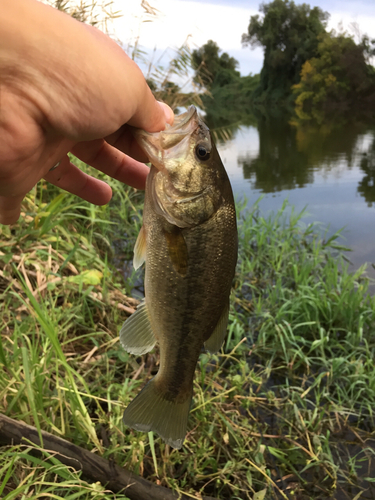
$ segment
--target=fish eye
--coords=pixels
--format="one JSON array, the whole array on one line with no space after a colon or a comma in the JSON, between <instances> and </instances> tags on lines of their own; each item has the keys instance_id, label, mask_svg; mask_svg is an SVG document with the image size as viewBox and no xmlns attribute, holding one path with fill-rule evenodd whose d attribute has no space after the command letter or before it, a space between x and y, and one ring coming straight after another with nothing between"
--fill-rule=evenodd
<instances>
[{"instance_id":1,"label":"fish eye","mask_svg":"<svg viewBox=\"0 0 375 500\"><path fill-rule=\"evenodd\" d=\"M199 160L205 161L209 159L210 157L210 152L208 151L207 150L205 146L201 144L198 144L196 147L196 154Z\"/></svg>"}]
</instances>

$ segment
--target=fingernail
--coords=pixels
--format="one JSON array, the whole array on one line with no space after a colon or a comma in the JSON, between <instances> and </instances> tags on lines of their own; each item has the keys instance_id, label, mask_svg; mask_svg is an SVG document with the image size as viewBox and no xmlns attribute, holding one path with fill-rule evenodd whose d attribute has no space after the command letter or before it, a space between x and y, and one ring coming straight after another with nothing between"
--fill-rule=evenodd
<instances>
[{"instance_id":1,"label":"fingernail","mask_svg":"<svg viewBox=\"0 0 375 500\"><path fill-rule=\"evenodd\" d=\"M174 121L174 114L172 109L166 104L162 102L158 101L159 105L163 108L164 116L165 114L166 122L171 125L172 125Z\"/></svg>"}]
</instances>

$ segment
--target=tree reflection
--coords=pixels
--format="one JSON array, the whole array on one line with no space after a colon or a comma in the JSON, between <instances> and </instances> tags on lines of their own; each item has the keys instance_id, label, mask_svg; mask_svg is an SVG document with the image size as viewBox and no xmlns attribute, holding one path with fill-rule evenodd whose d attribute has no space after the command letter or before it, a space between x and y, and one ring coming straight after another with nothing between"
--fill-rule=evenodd
<instances>
[{"instance_id":1,"label":"tree reflection","mask_svg":"<svg viewBox=\"0 0 375 500\"><path fill-rule=\"evenodd\" d=\"M207 124L214 136L215 141L220 142L226 142L233 139L237 131L243 126L257 126L257 119L254 114L244 108L240 110L234 106L225 107L218 104L206 106L205 111L206 114L204 118L205 123Z\"/></svg>"},{"instance_id":2,"label":"tree reflection","mask_svg":"<svg viewBox=\"0 0 375 500\"><path fill-rule=\"evenodd\" d=\"M260 117L257 125L259 136L259 153L257 157L252 157L248 154L243 156L238 156L238 164L242 167L244 178L252 181L254 188L266 193L279 191L301 187L313 181L312 173L307 168L307 158L305 153L298 150L296 139L296 133L292 126L284 119L280 117Z\"/></svg>"},{"instance_id":3,"label":"tree reflection","mask_svg":"<svg viewBox=\"0 0 375 500\"><path fill-rule=\"evenodd\" d=\"M250 179L253 188L265 193L271 193L303 187L314 182L314 172L327 172L335 169L336 174L345 176L345 171L356 166L363 170L365 176L359 184L358 191L369 203L375 202L375 135L369 147L363 148L362 140L370 128L364 123L333 122L320 125L312 123L288 121L288 117L278 116L260 116L257 122L257 127L259 135L259 153L255 156L250 154L240 155L237 160L243 171L244 179Z\"/></svg>"},{"instance_id":4,"label":"tree reflection","mask_svg":"<svg viewBox=\"0 0 375 500\"><path fill-rule=\"evenodd\" d=\"M340 121L336 119L336 121L326 122L320 125L313 122L293 121L291 123L296 131L296 140L298 149L306 154L308 165L318 169L330 170L339 166L345 164L345 168L351 169L358 159L358 141L359 137L367 132L368 126L361 122L354 122L350 123L345 120Z\"/></svg>"},{"instance_id":5,"label":"tree reflection","mask_svg":"<svg viewBox=\"0 0 375 500\"><path fill-rule=\"evenodd\" d=\"M363 153L361 158L360 165L361 170L365 173L365 175L359 184L357 190L365 199L369 207L372 207L375 200L375 135L373 135L372 143L368 151Z\"/></svg>"}]
</instances>

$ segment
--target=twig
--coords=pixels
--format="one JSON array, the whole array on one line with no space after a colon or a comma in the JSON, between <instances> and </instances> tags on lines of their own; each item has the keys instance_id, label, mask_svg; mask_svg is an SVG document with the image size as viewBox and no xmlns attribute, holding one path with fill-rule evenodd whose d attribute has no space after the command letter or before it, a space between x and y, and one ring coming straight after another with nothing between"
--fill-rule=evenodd
<instances>
[{"instance_id":1,"label":"twig","mask_svg":"<svg viewBox=\"0 0 375 500\"><path fill-rule=\"evenodd\" d=\"M126 469L91 452L42 430L43 444L43 450L53 453L60 462L77 470L82 470L84 476L93 481L100 481L102 485L116 493L121 491L125 491L130 500L191 500L191 497L182 493L178 494L162 486L157 485L132 473ZM0 413L0 443L8 445L33 443L39 448L40 442L37 429L24 423L10 418ZM203 497L202 500L216 500L210 497Z\"/></svg>"},{"instance_id":2,"label":"twig","mask_svg":"<svg viewBox=\"0 0 375 500\"><path fill-rule=\"evenodd\" d=\"M256 437L258 437L274 439L282 439L286 440L290 442L301 449L302 450L308 455L312 458L316 458L316 456L308 450L302 445L298 443L298 442L287 436L283 435L273 435L251 432L247 434Z\"/></svg>"}]
</instances>

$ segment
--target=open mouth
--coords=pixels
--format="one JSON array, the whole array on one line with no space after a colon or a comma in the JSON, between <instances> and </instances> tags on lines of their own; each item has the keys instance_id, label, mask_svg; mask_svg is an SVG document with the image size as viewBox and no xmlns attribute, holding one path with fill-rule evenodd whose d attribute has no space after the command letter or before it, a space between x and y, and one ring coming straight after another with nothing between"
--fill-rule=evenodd
<instances>
[{"instance_id":1,"label":"open mouth","mask_svg":"<svg viewBox=\"0 0 375 500\"><path fill-rule=\"evenodd\" d=\"M198 117L196 107L190 106L188 110L184 113L175 117L174 124L171 126L167 125L167 128L163 131L155 133L151 133L138 129L134 129L134 135L141 146L149 157L149 161L159 170L165 169L164 161L166 157L175 156L184 156L188 149L187 141L189 137L197 127L198 123Z\"/></svg>"},{"instance_id":2,"label":"open mouth","mask_svg":"<svg viewBox=\"0 0 375 500\"><path fill-rule=\"evenodd\" d=\"M195 106L190 106L186 112L179 115L175 117L174 124L165 130L163 133L175 133L182 132L185 127L190 121L196 112L197 112Z\"/></svg>"}]
</instances>

